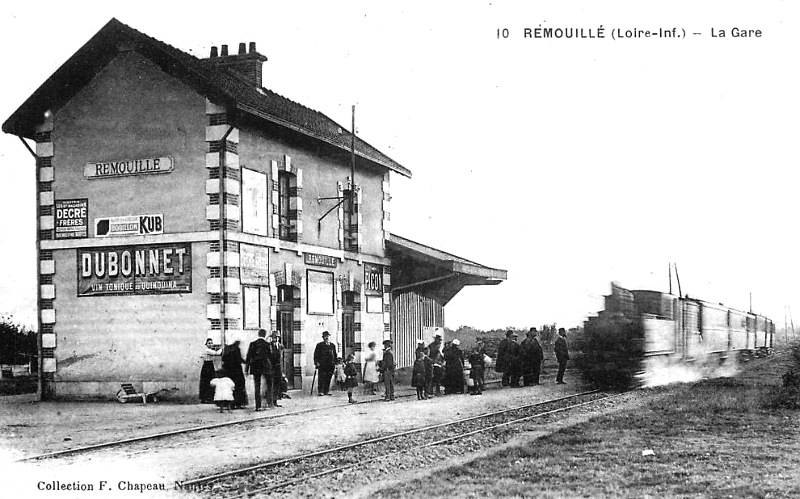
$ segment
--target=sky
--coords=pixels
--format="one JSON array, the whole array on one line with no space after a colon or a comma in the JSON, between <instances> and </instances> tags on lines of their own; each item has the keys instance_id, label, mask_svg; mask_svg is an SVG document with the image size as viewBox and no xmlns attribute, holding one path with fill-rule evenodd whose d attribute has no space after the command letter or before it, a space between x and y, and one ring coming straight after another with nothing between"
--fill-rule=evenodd
<instances>
[{"instance_id":1,"label":"sky","mask_svg":"<svg viewBox=\"0 0 800 499\"><path fill-rule=\"evenodd\" d=\"M800 265L796 257L800 82L796 61L800 38L800 5L786 1L679 1L399 2L191 2L175 8L176 2L12 2L0 11L0 44L4 52L0 118L4 121L62 64L112 18L198 57L207 57L211 46L253 41L266 57L263 86L323 113L349 129L351 104L356 106L357 135L412 171L412 179L392 175L392 232L494 268L507 269L509 279L497 286L466 287L445 308L446 327L468 325L483 329L551 324L573 328L599 310L613 280L630 289L669 290L669 264L676 263L683 293L743 310L754 309L782 326L788 310L800 312ZM0 312L24 324L35 324L35 162L17 136L0 135L0 211ZM525 28L581 28L586 38L525 38ZM680 38L647 37L639 30L674 30ZM760 30L761 37L733 37L734 30Z\"/></svg>"}]
</instances>

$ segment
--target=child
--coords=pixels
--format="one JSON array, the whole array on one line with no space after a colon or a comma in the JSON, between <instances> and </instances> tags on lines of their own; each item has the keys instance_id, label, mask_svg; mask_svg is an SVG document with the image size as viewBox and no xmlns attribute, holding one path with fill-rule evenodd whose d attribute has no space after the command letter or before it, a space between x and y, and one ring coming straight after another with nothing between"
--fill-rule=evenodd
<instances>
[{"instance_id":1,"label":"child","mask_svg":"<svg viewBox=\"0 0 800 499\"><path fill-rule=\"evenodd\" d=\"M416 355L417 359L414 363L412 377L412 386L416 387L416 389L418 400L427 400L426 385L426 375L425 354L423 350L417 350Z\"/></svg>"},{"instance_id":2,"label":"child","mask_svg":"<svg viewBox=\"0 0 800 499\"><path fill-rule=\"evenodd\" d=\"M337 357L335 367L334 375L337 385L341 391L345 391L345 385L346 377L344 369L344 365L341 357Z\"/></svg>"},{"instance_id":3,"label":"child","mask_svg":"<svg viewBox=\"0 0 800 499\"><path fill-rule=\"evenodd\" d=\"M471 395L481 395L484 387L484 375L485 367L484 354L481 343L478 344L468 358L471 366L470 373L470 377L473 381L473 385L471 388Z\"/></svg>"},{"instance_id":4,"label":"child","mask_svg":"<svg viewBox=\"0 0 800 499\"><path fill-rule=\"evenodd\" d=\"M344 373L346 377L345 382L345 386L347 390L348 398L348 403L356 403L356 401L353 397L353 390L358 384L357 378L358 374L358 370L354 363L354 354L349 354L347 357L346 364L344 368Z\"/></svg>"},{"instance_id":5,"label":"child","mask_svg":"<svg viewBox=\"0 0 800 499\"><path fill-rule=\"evenodd\" d=\"M211 380L210 384L214 389L214 402L220 407L220 412L221 414L226 407L229 413L234 400L234 391L235 383L231 378L227 377L224 371L217 371L216 374L217 377Z\"/></svg>"}]
</instances>

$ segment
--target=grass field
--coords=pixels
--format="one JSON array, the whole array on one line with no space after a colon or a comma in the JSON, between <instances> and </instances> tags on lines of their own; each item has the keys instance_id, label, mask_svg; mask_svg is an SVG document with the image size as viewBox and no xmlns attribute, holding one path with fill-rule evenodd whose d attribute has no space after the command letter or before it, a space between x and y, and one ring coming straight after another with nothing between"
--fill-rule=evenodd
<instances>
[{"instance_id":1,"label":"grass field","mask_svg":"<svg viewBox=\"0 0 800 499\"><path fill-rule=\"evenodd\" d=\"M685 385L675 385L645 390L640 408L597 417L588 422L459 467L449 469L437 479L438 485L425 491L427 496L438 495L453 497L608 497L621 498L674 497L745 498L800 497L800 411L776 408L782 374L788 370L791 357L786 353L751 363L737 377L712 379ZM421 492L410 485L408 496Z\"/></svg>"}]
</instances>

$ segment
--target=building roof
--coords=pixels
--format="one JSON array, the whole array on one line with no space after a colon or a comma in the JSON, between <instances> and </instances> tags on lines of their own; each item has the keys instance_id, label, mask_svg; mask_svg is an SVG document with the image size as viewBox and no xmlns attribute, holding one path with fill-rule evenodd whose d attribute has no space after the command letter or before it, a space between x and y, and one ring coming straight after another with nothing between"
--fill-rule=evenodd
<instances>
[{"instance_id":1,"label":"building roof","mask_svg":"<svg viewBox=\"0 0 800 499\"><path fill-rule=\"evenodd\" d=\"M242 113L267 121L343 150L350 151L352 138L350 132L324 114L306 107L267 89L257 88L235 72L203 60L144 34L113 18L37 89L1 127L4 132L29 138L34 137L36 127L47 110L56 111L67 102L121 51L134 50L151 60L167 73L181 80L213 102L222 103ZM356 136L355 151L358 157L410 178L412 172Z\"/></svg>"},{"instance_id":2,"label":"building roof","mask_svg":"<svg viewBox=\"0 0 800 499\"><path fill-rule=\"evenodd\" d=\"M386 250L392 261L392 292L413 291L436 299L445 306L465 285L496 285L507 279L507 271L488 267L390 233L386 238Z\"/></svg>"}]
</instances>

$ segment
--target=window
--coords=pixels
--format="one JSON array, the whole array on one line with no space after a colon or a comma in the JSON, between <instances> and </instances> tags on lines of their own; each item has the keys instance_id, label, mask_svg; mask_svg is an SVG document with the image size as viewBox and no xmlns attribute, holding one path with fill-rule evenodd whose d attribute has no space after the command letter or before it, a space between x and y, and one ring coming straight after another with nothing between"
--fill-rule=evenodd
<instances>
[{"instance_id":1,"label":"window","mask_svg":"<svg viewBox=\"0 0 800 499\"><path fill-rule=\"evenodd\" d=\"M343 214L342 219L343 235L344 233L343 242L343 249L347 251L354 249L352 230L352 223L353 219L352 216L353 198L350 190L343 190L344 201L342 202Z\"/></svg>"},{"instance_id":2,"label":"window","mask_svg":"<svg viewBox=\"0 0 800 499\"><path fill-rule=\"evenodd\" d=\"M285 240L290 240L290 194L292 174L281 170L278 175L278 194L277 207L279 222L279 231L278 238Z\"/></svg>"},{"instance_id":3,"label":"window","mask_svg":"<svg viewBox=\"0 0 800 499\"><path fill-rule=\"evenodd\" d=\"M265 174L244 168L242 168L242 229L244 232L267 236L268 217L267 212L267 177Z\"/></svg>"},{"instance_id":4,"label":"window","mask_svg":"<svg viewBox=\"0 0 800 499\"><path fill-rule=\"evenodd\" d=\"M248 286L243 286L243 321L245 329L258 329L266 326L269 330L270 316L270 300L268 287Z\"/></svg>"},{"instance_id":5,"label":"window","mask_svg":"<svg viewBox=\"0 0 800 499\"><path fill-rule=\"evenodd\" d=\"M333 314L334 282L334 277L333 273L307 270L307 305L309 314Z\"/></svg>"}]
</instances>

